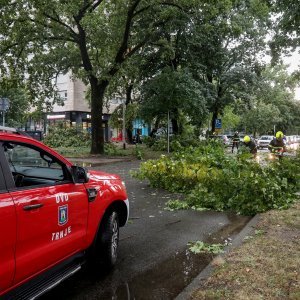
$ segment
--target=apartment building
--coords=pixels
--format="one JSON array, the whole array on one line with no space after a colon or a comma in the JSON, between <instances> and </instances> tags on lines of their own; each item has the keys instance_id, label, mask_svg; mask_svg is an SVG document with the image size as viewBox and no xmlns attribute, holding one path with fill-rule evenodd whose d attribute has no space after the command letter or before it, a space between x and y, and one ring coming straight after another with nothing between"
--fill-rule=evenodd
<instances>
[{"instance_id":1,"label":"apartment building","mask_svg":"<svg viewBox=\"0 0 300 300\"><path fill-rule=\"evenodd\" d=\"M45 117L46 126L53 125L59 122L64 121L67 126L78 126L83 129L89 131L91 127L91 110L88 101L85 97L87 89L86 85L80 80L72 78L70 73L64 75L60 75L57 80L57 87L62 101L58 104L55 104L52 112L47 113ZM102 126L104 131L105 140L109 141L113 134L113 129L109 127L108 122L111 114L120 103L124 100L120 98L110 99L108 107L104 107L102 116L103 122Z\"/></svg>"},{"instance_id":2,"label":"apartment building","mask_svg":"<svg viewBox=\"0 0 300 300\"><path fill-rule=\"evenodd\" d=\"M24 130L35 132L42 132L46 133L48 126L54 125L62 122L67 126L79 127L84 130L91 131L91 111L90 106L86 97L87 86L80 80L72 78L71 73L67 74L62 74L58 76L56 84L61 99L60 103L54 104L52 111L45 114L44 119L39 122L36 122L32 120L28 120ZM108 123L111 113L126 100L120 97L115 97L110 99L108 105L104 105L102 119L103 121L102 126L104 133L105 141L122 141L122 128L111 128ZM142 135L148 135L150 131L150 126L139 119L133 121L133 128L132 135L135 136L138 132Z\"/></svg>"}]
</instances>

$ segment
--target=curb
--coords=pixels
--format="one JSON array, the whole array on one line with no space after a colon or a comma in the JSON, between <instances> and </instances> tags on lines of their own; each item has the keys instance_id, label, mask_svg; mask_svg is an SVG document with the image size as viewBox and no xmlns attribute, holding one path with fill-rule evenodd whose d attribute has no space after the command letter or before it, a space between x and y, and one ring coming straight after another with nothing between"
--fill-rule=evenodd
<instances>
[{"instance_id":1,"label":"curb","mask_svg":"<svg viewBox=\"0 0 300 300\"><path fill-rule=\"evenodd\" d=\"M190 298L191 293L200 287L201 287L202 282L203 282L210 276L211 276L215 268L211 261L188 286L179 294L173 299L176 300L185 300ZM249 221L237 236L233 239L232 244L226 247L223 253L215 257L215 259L218 257L224 257L228 253L234 248L240 246L243 242L246 236L248 236L254 230L254 226L259 222L260 216L261 215L257 214Z\"/></svg>"}]
</instances>

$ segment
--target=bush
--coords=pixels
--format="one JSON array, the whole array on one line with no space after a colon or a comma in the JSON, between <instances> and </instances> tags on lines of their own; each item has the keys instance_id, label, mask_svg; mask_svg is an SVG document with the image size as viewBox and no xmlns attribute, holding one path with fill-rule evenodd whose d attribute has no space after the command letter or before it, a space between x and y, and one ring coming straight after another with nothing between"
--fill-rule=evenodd
<instances>
[{"instance_id":1,"label":"bush","mask_svg":"<svg viewBox=\"0 0 300 300\"><path fill-rule=\"evenodd\" d=\"M170 135L170 151L174 152L179 150L183 148L183 147L187 147L191 146L195 147L201 144L201 143L198 139L193 136L192 135L187 137L185 136L176 136L172 135L171 137ZM147 136L143 137L143 142L154 151L167 151L167 137L165 134L164 136L156 137L151 137Z\"/></svg>"},{"instance_id":2,"label":"bush","mask_svg":"<svg viewBox=\"0 0 300 300\"><path fill-rule=\"evenodd\" d=\"M143 142L147 147L151 148L155 142L157 140L153 137L147 136L143 136Z\"/></svg>"},{"instance_id":3,"label":"bush","mask_svg":"<svg viewBox=\"0 0 300 300\"><path fill-rule=\"evenodd\" d=\"M86 132L81 131L77 131L77 129L73 127L67 127L65 128L61 126L52 126L48 128L49 130L47 135L44 139L43 142L49 146L54 148L61 147L89 147L91 143L90 135Z\"/></svg>"},{"instance_id":4,"label":"bush","mask_svg":"<svg viewBox=\"0 0 300 300\"><path fill-rule=\"evenodd\" d=\"M242 214L251 215L271 209L275 208L279 209L288 208L295 198L294 192L300 188L299 184L300 180L299 176L300 158L292 159L287 158L280 162L276 162L264 167L252 160L246 159L241 156L237 159L225 155L223 146L213 142L203 144L197 147L189 147L176 152L170 157L163 156L158 160L154 160L148 161L142 164L139 171L133 175L141 179L148 179L153 187L161 187L173 192L180 192L185 194L187 206L196 209L212 209L220 211L229 210Z\"/></svg>"}]
</instances>

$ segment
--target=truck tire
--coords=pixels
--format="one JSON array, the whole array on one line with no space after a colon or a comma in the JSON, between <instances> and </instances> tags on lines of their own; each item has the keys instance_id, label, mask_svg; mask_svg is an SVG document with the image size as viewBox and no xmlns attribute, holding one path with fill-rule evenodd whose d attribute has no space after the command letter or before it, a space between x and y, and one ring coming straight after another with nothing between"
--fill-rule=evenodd
<instances>
[{"instance_id":1,"label":"truck tire","mask_svg":"<svg viewBox=\"0 0 300 300\"><path fill-rule=\"evenodd\" d=\"M97 270L99 267L103 270L109 270L115 265L117 258L117 253L119 241L119 220L118 215L114 210L104 217L103 221L101 224L95 240L94 246L92 247L89 259L90 266L91 266L93 270L96 266Z\"/></svg>"}]
</instances>

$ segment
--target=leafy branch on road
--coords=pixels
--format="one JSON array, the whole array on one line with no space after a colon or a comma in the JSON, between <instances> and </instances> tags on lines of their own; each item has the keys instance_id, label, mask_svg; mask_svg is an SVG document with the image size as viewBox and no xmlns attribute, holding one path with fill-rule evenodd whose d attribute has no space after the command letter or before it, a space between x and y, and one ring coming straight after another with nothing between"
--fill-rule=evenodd
<instances>
[{"instance_id":1,"label":"leafy branch on road","mask_svg":"<svg viewBox=\"0 0 300 300\"><path fill-rule=\"evenodd\" d=\"M195 241L197 242L192 242L188 243L189 249L189 250L195 254L204 253L206 253L219 254L224 252L224 249L225 245L221 244L211 244L205 243L202 241Z\"/></svg>"},{"instance_id":2,"label":"leafy branch on road","mask_svg":"<svg viewBox=\"0 0 300 300\"><path fill-rule=\"evenodd\" d=\"M149 160L141 164L140 170L132 175L140 179L148 179L151 186L163 188L172 192L179 192L185 194L185 202L173 201L168 202L170 209L174 209L178 208L182 209L191 208L198 210L209 209L220 211L228 210L245 215L252 215L272 209L286 209L294 202L296 197L294 193L300 188L300 158L299 154L296 158L286 158L280 162L273 162L266 166L262 166L254 161L240 157L239 159L226 155L222 146L215 143L210 143L195 147L189 147L176 152L170 157L162 156L157 160Z\"/></svg>"}]
</instances>

